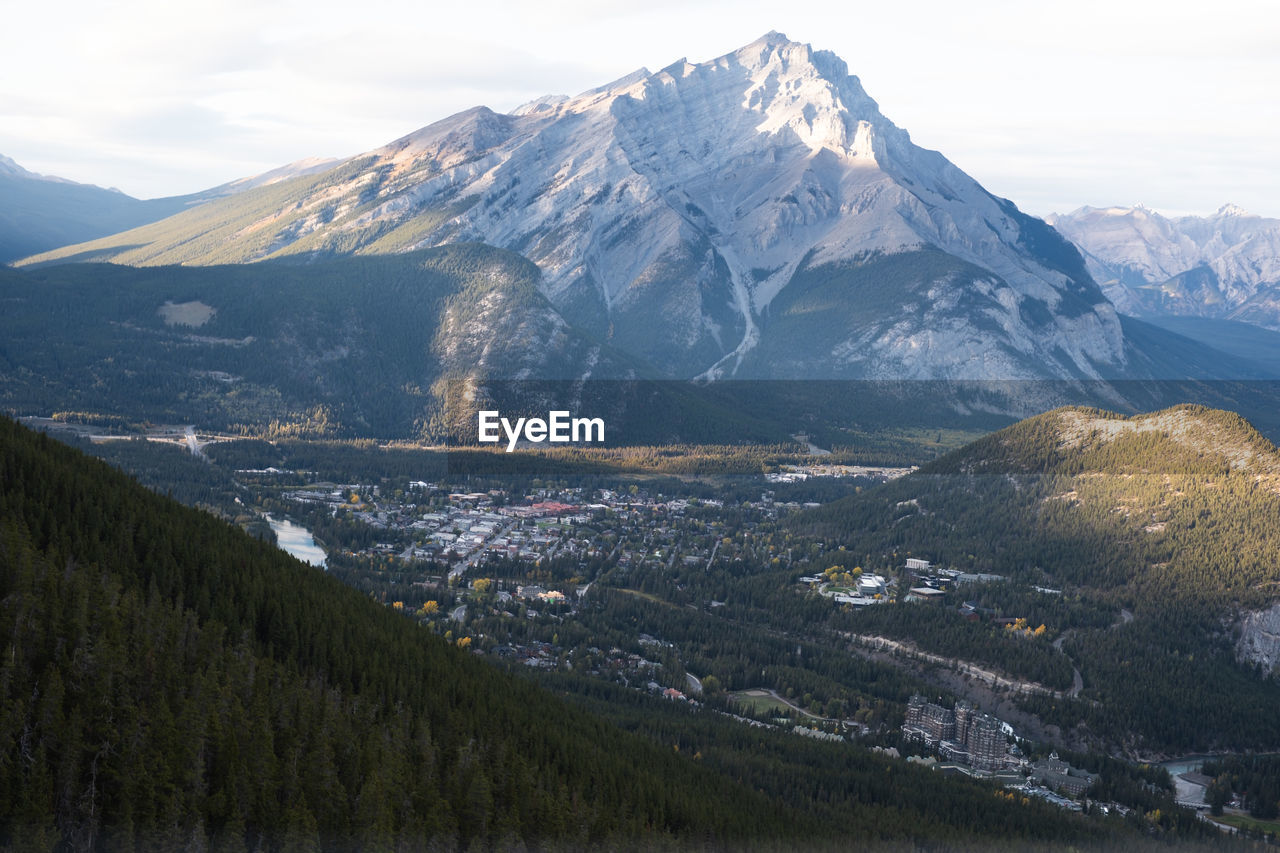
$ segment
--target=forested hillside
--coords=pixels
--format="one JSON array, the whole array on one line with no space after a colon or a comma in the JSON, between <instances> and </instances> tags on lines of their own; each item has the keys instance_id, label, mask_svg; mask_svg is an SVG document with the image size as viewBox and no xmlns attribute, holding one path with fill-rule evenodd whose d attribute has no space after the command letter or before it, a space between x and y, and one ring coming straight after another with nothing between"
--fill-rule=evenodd
<instances>
[{"instance_id":1,"label":"forested hillside","mask_svg":"<svg viewBox=\"0 0 1280 853\"><path fill-rule=\"evenodd\" d=\"M418 436L445 417L446 381L535 374L543 378L576 377L589 360L606 376L613 362L608 352L570 329L537 290L538 269L516 255L480 245L459 245L389 258L360 258L305 265L138 269L106 265L71 265L24 272L1 271L0 405L24 414L60 411L110 413L134 421L200 423L204 428L288 435Z\"/></svg>"},{"instance_id":2,"label":"forested hillside","mask_svg":"<svg viewBox=\"0 0 1280 853\"><path fill-rule=\"evenodd\" d=\"M452 844L679 836L745 839L815 829L746 790L612 728L448 646L340 584L198 511L186 509L128 482L122 475L4 420L0 425L0 619L7 642L0 671L0 820L6 844L47 848L59 836L79 849L171 849L213 841L220 849L282 848L304 845L415 843L434 838Z\"/></svg>"},{"instance_id":3,"label":"forested hillside","mask_svg":"<svg viewBox=\"0 0 1280 853\"><path fill-rule=\"evenodd\" d=\"M967 587L951 595L954 606L971 597L980 607L1048 626L1044 638L1021 640L987 624L966 624L953 606L852 614L847 621L855 631L912 637L934 650L960 649L971 659L986 660L1060 688L1068 686L1072 663L1082 672L1084 688L1078 699L1027 698L1024 703L1048 719L1122 749L1138 752L1224 748L1274 749L1280 742L1280 726L1271 710L1280 700L1280 684L1235 660L1233 625L1241 609L1257 609L1275 602L1280 576L1280 453L1239 415L1191 405L1131 418L1091 409L1058 409L990 435L884 487L800 515L792 529L807 536L832 537L865 562L919 556L963 571L996 573L1008 583ZM1065 595L1036 593L1035 587L1065 590ZM1131 622L1119 620L1120 606L1134 614ZM1065 655L1048 646L1056 636Z\"/></svg>"},{"instance_id":4,"label":"forested hillside","mask_svg":"<svg viewBox=\"0 0 1280 853\"><path fill-rule=\"evenodd\" d=\"M982 432L1008 423L1009 418L982 413L960 418L944 390L869 383L853 391L836 383L646 381L652 370L568 324L538 291L539 269L516 254L477 244L461 244L398 255L207 267L126 267L107 264L71 264L23 270L0 269L0 410L19 415L63 414L74 421L138 428L141 424L197 424L201 430L279 438L370 438L476 442L476 408L543 416L555 406L606 420L608 444L783 442L804 429L829 445L857 443L876 457L914 458L914 447L954 428Z\"/></svg>"}]
</instances>

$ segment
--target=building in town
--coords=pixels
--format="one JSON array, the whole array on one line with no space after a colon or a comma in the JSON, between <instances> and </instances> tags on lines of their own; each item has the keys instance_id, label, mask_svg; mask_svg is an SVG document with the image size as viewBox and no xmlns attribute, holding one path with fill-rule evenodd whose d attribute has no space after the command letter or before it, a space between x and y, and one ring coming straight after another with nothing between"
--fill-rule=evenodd
<instances>
[{"instance_id":1,"label":"building in town","mask_svg":"<svg viewBox=\"0 0 1280 853\"><path fill-rule=\"evenodd\" d=\"M1098 775L1072 766L1059 758L1058 753L1054 752L1048 758L1034 763L1031 768L1030 780L1045 787L1076 798L1089 789L1098 780Z\"/></svg>"},{"instance_id":2,"label":"building in town","mask_svg":"<svg viewBox=\"0 0 1280 853\"><path fill-rule=\"evenodd\" d=\"M919 740L929 747L937 749L946 759L969 765L981 770L994 771L1005 766L1008 753L1003 723L995 717L978 711L965 701L958 701L953 710L928 701L918 694L911 697L902 731L907 738Z\"/></svg>"}]
</instances>

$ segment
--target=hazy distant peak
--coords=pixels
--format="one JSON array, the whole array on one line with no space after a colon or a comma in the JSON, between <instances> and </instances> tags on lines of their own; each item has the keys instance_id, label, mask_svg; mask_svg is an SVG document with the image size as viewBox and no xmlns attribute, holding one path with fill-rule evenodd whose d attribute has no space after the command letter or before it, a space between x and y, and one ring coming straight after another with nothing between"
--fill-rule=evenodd
<instances>
[{"instance_id":1,"label":"hazy distant peak","mask_svg":"<svg viewBox=\"0 0 1280 853\"><path fill-rule=\"evenodd\" d=\"M0 174L6 174L34 179L40 179L42 176L25 169L12 159L4 155L0 155Z\"/></svg>"},{"instance_id":2,"label":"hazy distant peak","mask_svg":"<svg viewBox=\"0 0 1280 853\"><path fill-rule=\"evenodd\" d=\"M1276 289L1280 284L1280 220L1258 217L1233 204L1224 204L1212 215L1167 217L1143 207L1082 208L1068 215L1052 217L1050 222L1082 250L1092 275L1119 310L1138 317L1172 315L1238 320L1280 330L1280 303Z\"/></svg>"},{"instance_id":3,"label":"hazy distant peak","mask_svg":"<svg viewBox=\"0 0 1280 853\"><path fill-rule=\"evenodd\" d=\"M26 179L68 184L77 184L77 182L64 178L36 173L24 168L11 158L0 154L0 175L8 175ZM123 194L119 189L109 188L110 192Z\"/></svg>"}]
</instances>

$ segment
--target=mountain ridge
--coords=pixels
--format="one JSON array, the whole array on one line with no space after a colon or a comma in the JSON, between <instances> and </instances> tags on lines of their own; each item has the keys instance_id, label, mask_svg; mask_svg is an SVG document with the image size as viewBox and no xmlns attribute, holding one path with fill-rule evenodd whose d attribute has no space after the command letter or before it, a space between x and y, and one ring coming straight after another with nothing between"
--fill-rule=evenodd
<instances>
[{"instance_id":1,"label":"mountain ridge","mask_svg":"<svg viewBox=\"0 0 1280 853\"><path fill-rule=\"evenodd\" d=\"M1037 415L985 437L925 467L927 472L999 473L1002 463L1019 472L1045 474L1058 465L1074 466L1073 457L1102 450L1115 442L1150 437L1169 443L1194 458L1205 461L1217 458L1231 470L1262 476L1280 475L1280 451L1246 419L1234 412L1187 403L1152 412L1127 415L1087 406L1065 406ZM1180 464L1172 457L1165 460L1171 465ZM1122 473L1119 469L1102 473Z\"/></svg>"},{"instance_id":2,"label":"mountain ridge","mask_svg":"<svg viewBox=\"0 0 1280 853\"><path fill-rule=\"evenodd\" d=\"M656 72L639 71L571 98L549 97L507 115L479 107L443 119L330 170L222 200L163 223L30 259L31 264L72 258L137 264L238 262L290 256L391 252L464 240L484 242L525 255L543 270L542 290L567 320L673 377L734 378L1064 378L1127 375L1132 357L1118 318L1071 248L1053 230L992 195L940 154L919 148L883 114L840 58L773 32L736 51L703 63L677 62ZM904 295L872 317L851 304L821 342L787 341L799 358L785 375L755 353L771 333L769 311L781 293L806 276L836 280L868 258L937 252L951 260L924 279L893 283Z\"/></svg>"}]
</instances>

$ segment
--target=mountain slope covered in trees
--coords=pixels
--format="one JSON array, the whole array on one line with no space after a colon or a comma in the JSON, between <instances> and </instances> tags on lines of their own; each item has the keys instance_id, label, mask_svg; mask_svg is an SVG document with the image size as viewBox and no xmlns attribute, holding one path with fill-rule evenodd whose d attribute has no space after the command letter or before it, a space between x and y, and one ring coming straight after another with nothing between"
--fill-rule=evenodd
<instances>
[{"instance_id":1,"label":"mountain slope covered in trees","mask_svg":"<svg viewBox=\"0 0 1280 853\"><path fill-rule=\"evenodd\" d=\"M960 570L1001 574L1008 583L960 587L944 608L926 609L907 604L850 618L854 630L910 637L944 652L958 631L983 633L980 659L1013 667L1033 647L1061 637L1063 654L1083 675L1083 691L1075 698L1025 700L1043 717L1096 741L1134 752L1233 748L1274 749L1280 744L1280 728L1271 710L1280 700L1280 684L1237 659L1234 648L1239 615L1274 604L1280 583L1280 452L1238 415L1193 405L1130 418L1094 409L1067 408L1045 413L980 439L887 486L800 515L793 529L807 535L834 539L868 562L917 556ZM997 627L968 626L954 608L968 598L995 613L1049 623L1042 639L1011 638ZM1118 619L1118 607L1133 613L1131 622ZM1065 596L1036 592L1035 588L1065 590Z\"/></svg>"},{"instance_id":2,"label":"mountain slope covered in trees","mask_svg":"<svg viewBox=\"0 0 1280 853\"><path fill-rule=\"evenodd\" d=\"M803 828L751 793L680 762L426 636L413 625L336 582L199 511L190 510L138 487L116 472L6 421L0 424L1 613L8 648L0 667L0 822L8 842L22 846L61 838L81 849L174 849L211 840L227 849L279 848L316 841L369 844L437 838L451 843L599 839L688 832L749 836Z\"/></svg>"},{"instance_id":3,"label":"mountain slope covered in trees","mask_svg":"<svg viewBox=\"0 0 1280 853\"><path fill-rule=\"evenodd\" d=\"M471 388L489 378L573 379L593 370L597 376L628 375L632 366L568 325L537 290L538 269L517 255L469 243L401 256L351 259L307 265L263 264L250 266L141 269L104 265L72 265L29 272L1 271L0 404L18 412L103 411L152 422L197 422L217 430L264 429L308 435L409 436L440 428L451 380Z\"/></svg>"},{"instance_id":4,"label":"mountain slope covered in trees","mask_svg":"<svg viewBox=\"0 0 1280 853\"><path fill-rule=\"evenodd\" d=\"M1270 435L1277 435L1273 383L1021 383L720 381L708 383L650 380L657 371L568 322L539 291L540 270L519 255L480 244L453 245L394 255L204 267L129 267L106 264L71 264L22 270L0 269L0 410L23 416L65 413L84 422L196 424L199 429L274 437L413 439L475 443L477 407L540 417L556 407L605 420L609 445L785 442L802 430L824 448L864 442L868 433L892 434L915 428L989 430L1057 404L1123 399L1139 410L1186 398L1247 411ZM1261 375L1256 368L1203 346L1126 320L1126 329L1172 376Z\"/></svg>"}]
</instances>

